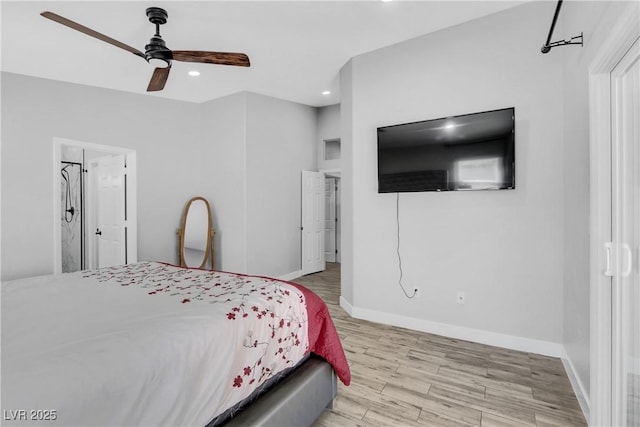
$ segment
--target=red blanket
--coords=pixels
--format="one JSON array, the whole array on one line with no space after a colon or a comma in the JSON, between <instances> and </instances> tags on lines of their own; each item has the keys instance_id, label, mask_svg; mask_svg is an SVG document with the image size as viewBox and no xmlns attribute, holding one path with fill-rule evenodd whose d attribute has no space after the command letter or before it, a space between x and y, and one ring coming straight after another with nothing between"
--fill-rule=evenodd
<instances>
[{"instance_id":1,"label":"red blanket","mask_svg":"<svg viewBox=\"0 0 640 427\"><path fill-rule=\"evenodd\" d=\"M287 282L297 288L304 294L307 307L308 322L309 350L327 360L333 367L340 380L347 386L350 384L351 374L338 333L331 318L327 307L323 300L313 292L301 285L291 282Z\"/></svg>"}]
</instances>

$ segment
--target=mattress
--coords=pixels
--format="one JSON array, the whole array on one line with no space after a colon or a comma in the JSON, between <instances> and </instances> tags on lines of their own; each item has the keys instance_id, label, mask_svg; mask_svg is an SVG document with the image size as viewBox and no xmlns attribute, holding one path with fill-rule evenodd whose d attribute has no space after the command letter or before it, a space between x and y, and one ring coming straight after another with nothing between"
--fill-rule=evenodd
<instances>
[{"instance_id":1,"label":"mattress","mask_svg":"<svg viewBox=\"0 0 640 427\"><path fill-rule=\"evenodd\" d=\"M23 279L2 283L2 397L3 425L204 425L245 399L280 372L292 368L313 352L330 362L345 385L350 381L349 369L333 323L323 302L313 293L300 285L271 278L185 268L154 262L143 262L130 265L59 275Z\"/></svg>"}]
</instances>

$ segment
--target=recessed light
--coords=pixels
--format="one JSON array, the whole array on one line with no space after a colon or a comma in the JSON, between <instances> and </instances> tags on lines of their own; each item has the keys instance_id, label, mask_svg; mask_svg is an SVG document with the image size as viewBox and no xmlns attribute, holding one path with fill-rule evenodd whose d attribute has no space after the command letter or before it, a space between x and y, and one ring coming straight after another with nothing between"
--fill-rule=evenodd
<instances>
[{"instance_id":1,"label":"recessed light","mask_svg":"<svg viewBox=\"0 0 640 427\"><path fill-rule=\"evenodd\" d=\"M322 95L330 95L331 93L331 91L326 90L322 92Z\"/></svg>"},{"instance_id":2,"label":"recessed light","mask_svg":"<svg viewBox=\"0 0 640 427\"><path fill-rule=\"evenodd\" d=\"M192 70L187 73L191 76L199 76L200 74L200 72L196 70Z\"/></svg>"}]
</instances>

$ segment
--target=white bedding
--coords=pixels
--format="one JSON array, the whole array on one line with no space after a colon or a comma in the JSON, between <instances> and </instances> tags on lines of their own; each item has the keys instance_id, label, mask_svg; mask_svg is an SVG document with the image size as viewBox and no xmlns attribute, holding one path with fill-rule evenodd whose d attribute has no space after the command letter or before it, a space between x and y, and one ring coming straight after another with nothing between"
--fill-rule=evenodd
<instances>
[{"instance_id":1,"label":"white bedding","mask_svg":"<svg viewBox=\"0 0 640 427\"><path fill-rule=\"evenodd\" d=\"M304 296L295 287L276 280L174 267L164 264L147 262L115 268L18 280L2 283L2 396L3 425L147 425L205 425L215 416L250 394L253 389L276 372L293 365L303 358L308 349ZM32 420L49 416L55 420Z\"/></svg>"}]
</instances>

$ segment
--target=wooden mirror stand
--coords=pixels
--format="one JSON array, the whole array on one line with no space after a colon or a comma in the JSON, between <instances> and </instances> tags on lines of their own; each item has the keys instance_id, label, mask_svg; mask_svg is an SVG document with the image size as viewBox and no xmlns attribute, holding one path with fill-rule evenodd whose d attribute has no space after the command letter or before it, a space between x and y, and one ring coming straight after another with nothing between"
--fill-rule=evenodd
<instances>
[{"instance_id":1,"label":"wooden mirror stand","mask_svg":"<svg viewBox=\"0 0 640 427\"><path fill-rule=\"evenodd\" d=\"M179 265L185 267L191 267L207 269L214 269L214 238L215 232L212 225L212 217L209 203L204 197L193 197L187 203L184 209L181 225L177 232L178 238L178 243Z\"/></svg>"}]
</instances>

